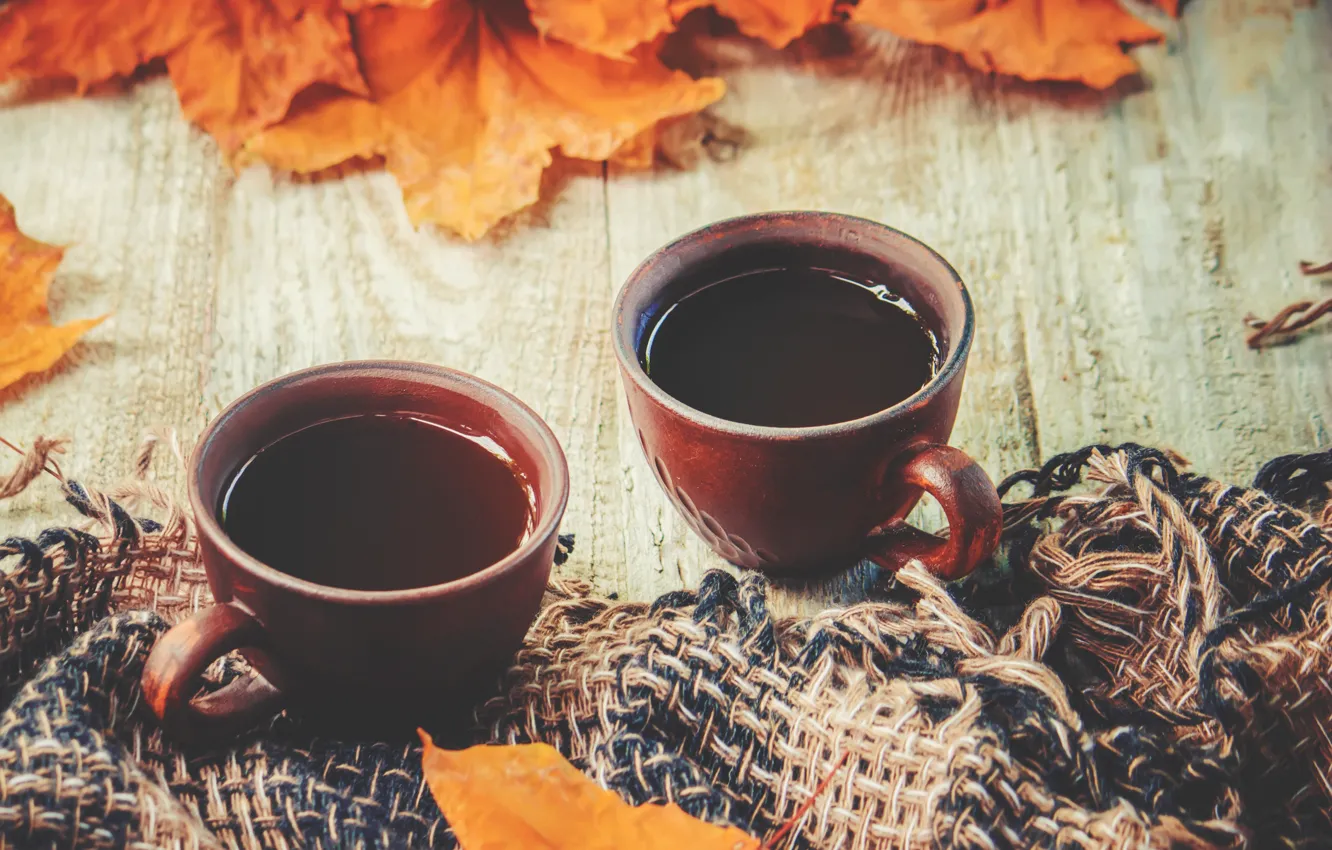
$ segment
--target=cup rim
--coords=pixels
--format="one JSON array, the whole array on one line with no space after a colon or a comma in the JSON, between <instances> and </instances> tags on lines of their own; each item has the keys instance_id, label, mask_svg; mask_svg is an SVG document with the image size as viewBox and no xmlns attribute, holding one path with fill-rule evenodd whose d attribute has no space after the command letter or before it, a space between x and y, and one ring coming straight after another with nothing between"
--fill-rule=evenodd
<instances>
[{"instance_id":1,"label":"cup rim","mask_svg":"<svg viewBox=\"0 0 1332 850\"><path fill-rule=\"evenodd\" d=\"M945 258L923 241L891 226L866 218L839 213L805 210L790 210L743 215L720 220L677 237L651 254L626 279L614 303L614 348L621 367L640 389L656 402L682 418L729 435L785 441L837 436L889 421L926 405L946 387L964 368L974 334L975 316L973 302L959 274ZM626 330L626 302L629 295L652 269L682 246L702 241L714 241L736 231L759 225L787 227L813 221L837 222L880 231L918 246L947 273L962 300L964 312L963 329L945 361L933 377L913 394L891 406L856 419L821 425L791 427L755 425L721 418L688 405L665 392L646 374L631 343L632 333Z\"/></svg>"},{"instance_id":2,"label":"cup rim","mask_svg":"<svg viewBox=\"0 0 1332 850\"><path fill-rule=\"evenodd\" d=\"M191 453L188 483L189 498L200 538L205 538L238 569L265 583L296 594L328 602L357 605L379 605L399 603L423 603L490 582L515 569L555 535L567 507L570 491L570 476L564 451L547 423L520 399L498 386L464 372L433 364L390 360L359 360L317 365L282 375L251 389L226 406L205 428ZM542 511L533 530L522 544L503 558L466 576L435 584L395 590L362 590L336 587L292 576L246 553L223 530L213 508L204 502L200 477L203 458L213 440L231 417L263 394L301 383L351 373L374 373L410 381L429 375L429 385L459 389L472 399L500 413L506 421L517 425L551 463L554 473L551 491L555 498Z\"/></svg>"}]
</instances>

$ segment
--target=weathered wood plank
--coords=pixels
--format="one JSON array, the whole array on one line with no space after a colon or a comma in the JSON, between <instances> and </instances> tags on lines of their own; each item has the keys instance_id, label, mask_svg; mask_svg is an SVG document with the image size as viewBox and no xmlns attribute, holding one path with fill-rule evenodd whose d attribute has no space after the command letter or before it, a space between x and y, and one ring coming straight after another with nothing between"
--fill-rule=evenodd
<instances>
[{"instance_id":1,"label":"weathered wood plank","mask_svg":"<svg viewBox=\"0 0 1332 850\"><path fill-rule=\"evenodd\" d=\"M580 537L569 572L639 599L692 583L718 563L678 520L643 462L623 405L607 334L612 296L636 263L667 240L720 217L801 206L881 219L929 241L958 267L977 301L980 327L954 441L996 476L1084 442L1134 439L1172 445L1210 472L1243 479L1263 457L1332 443L1332 331L1310 332L1296 345L1256 354L1244 349L1239 319L1325 290L1297 274L1295 261L1332 253L1332 22L1328 7L1295 0L1212 0L1192 4L1168 45L1141 50L1146 87L1104 95L986 78L943 53L878 35L819 33L781 54L725 37L704 44L704 69L724 73L732 86L718 113L748 130L753 140L735 161L645 175L565 162L550 174L549 200L475 246L411 229L387 175L350 173L341 181L297 182L254 171L232 177L208 140L182 122L168 84L156 80L121 96L11 103L0 111L0 186L34 237L72 244L52 297L57 319L113 310L116 315L57 369L0 394L0 434L22 442L39 433L65 433L75 439L67 468L81 478L101 481L125 468L141 431L174 426L187 442L225 402L256 383L300 366L353 357L404 357L457 366L508 387L546 416L568 451L574 490L566 526ZM859 599L870 589L864 571L778 593L785 611ZM7 534L68 518L44 487L0 508ZM165 462L158 472L171 485L182 478Z\"/></svg>"},{"instance_id":2,"label":"weathered wood plank","mask_svg":"<svg viewBox=\"0 0 1332 850\"><path fill-rule=\"evenodd\" d=\"M1093 109L1011 108L1000 129L1015 175L1013 212L1025 234L1021 260L1034 394L1043 450L1063 450L1085 442L1133 440L1174 446L1210 474L1243 480L1272 455L1328 444L1331 335L1315 331L1285 350L1255 353L1245 348L1241 316L1250 311L1267 314L1315 289L1313 282L1297 280L1296 260L1330 249L1332 114L1326 92L1332 79L1326 10L1224 0L1193 5L1173 43L1137 52L1146 70L1147 90Z\"/></svg>"}]
</instances>

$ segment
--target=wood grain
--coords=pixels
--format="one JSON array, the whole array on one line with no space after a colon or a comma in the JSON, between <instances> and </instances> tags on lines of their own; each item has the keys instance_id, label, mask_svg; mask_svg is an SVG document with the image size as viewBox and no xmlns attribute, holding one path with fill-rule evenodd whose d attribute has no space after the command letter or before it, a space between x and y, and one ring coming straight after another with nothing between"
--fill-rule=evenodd
<instances>
[{"instance_id":1,"label":"wood grain","mask_svg":"<svg viewBox=\"0 0 1332 850\"><path fill-rule=\"evenodd\" d=\"M562 161L548 174L544 201L474 246L411 228L386 174L348 171L339 179L296 181L257 170L231 175L209 140L184 122L165 80L80 101L0 92L0 187L33 237L71 245L52 294L56 318L115 313L55 370L0 393L0 434L17 441L56 432L74 438L66 470L90 482L108 482L125 469L144 430L174 427L187 443L227 401L260 381L309 364L364 357L416 358L468 370L513 390L547 418L569 453L574 491L565 526L579 537L568 571L622 596L644 598L694 583L719 562L689 532L659 492L628 423L608 340L609 305L622 280L650 251L693 228L725 216L781 208L827 209L878 219L917 235L948 256L970 285L980 319L955 440L996 477L1082 443L1132 440L1172 446L1209 474L1246 481L1263 458L1332 444L1332 330L1313 330L1291 345L1256 353L1243 347L1243 314L1269 315L1289 301L1326 294L1327 285L1298 275L1297 260L1332 257L1332 15L1305 0L1210 0L1191 5L1165 44L1137 50L1144 79L1107 94L995 79L972 72L948 54L863 30L821 30L780 54L728 36L702 39L696 69L724 74L731 90L716 112L747 130L751 139L734 160L646 174ZM806 610L865 597L874 575L861 567L837 579L778 589L781 609ZM68 517L48 483L0 508L6 532L29 532ZM178 465L163 461L156 475L178 487Z\"/></svg>"}]
</instances>

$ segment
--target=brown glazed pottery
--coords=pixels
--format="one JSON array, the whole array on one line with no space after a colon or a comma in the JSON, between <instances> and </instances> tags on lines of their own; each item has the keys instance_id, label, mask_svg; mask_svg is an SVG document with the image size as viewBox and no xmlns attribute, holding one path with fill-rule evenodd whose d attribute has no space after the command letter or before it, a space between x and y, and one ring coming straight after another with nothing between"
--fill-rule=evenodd
<instances>
[{"instance_id":1,"label":"brown glazed pottery","mask_svg":"<svg viewBox=\"0 0 1332 850\"><path fill-rule=\"evenodd\" d=\"M550 570L570 486L565 458L549 427L530 408L497 387L454 370L414 363L367 361L321 366L294 373L253 390L223 411L204 432L191 461L189 492L210 587L217 603L171 629L153 648L142 677L146 701L168 731L178 738L211 738L253 723L282 703L339 730L429 725L425 718L448 713L441 709L465 703L508 663L536 615ZM458 580L407 590L365 591L324 586L283 573L247 555L225 535L218 519L219 499L237 468L261 449L288 434L322 421L353 414L413 412L496 440L532 482L537 497L534 530L521 547L497 563ZM242 677L212 694L195 698L204 668L234 648L242 651L264 678Z\"/></svg>"},{"instance_id":2,"label":"brown glazed pottery","mask_svg":"<svg viewBox=\"0 0 1332 850\"><path fill-rule=\"evenodd\" d=\"M679 239L656 252L630 275L614 307L614 342L633 423L649 463L664 490L692 528L722 557L737 565L780 576L847 567L866 557L893 571L915 558L942 578L962 577L994 551L1002 525L1001 503L987 474L963 452L946 445L956 416L974 324L973 304L957 273L943 258L918 240L879 223L843 215L817 212L780 212L723 220ZM813 427L761 427L716 418L685 405L657 388L639 363L640 342L662 310L710 284L744 272L785 266L824 268L889 285L911 302L938 336L944 361L936 376L915 394L889 409L852 421ZM935 537L903 522L924 491L939 501L950 524L947 537Z\"/></svg>"}]
</instances>

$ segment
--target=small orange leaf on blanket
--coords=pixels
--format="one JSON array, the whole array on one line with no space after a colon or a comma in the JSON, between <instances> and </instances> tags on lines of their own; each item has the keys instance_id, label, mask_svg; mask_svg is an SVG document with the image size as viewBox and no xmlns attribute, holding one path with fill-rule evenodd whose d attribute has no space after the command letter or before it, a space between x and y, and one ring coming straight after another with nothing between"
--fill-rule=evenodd
<instances>
[{"instance_id":1,"label":"small orange leaf on blanket","mask_svg":"<svg viewBox=\"0 0 1332 850\"><path fill-rule=\"evenodd\" d=\"M463 850L655 850L758 850L759 841L734 827L718 827L693 818L673 804L631 806L614 793L598 786L549 745L476 746L459 752L436 748L428 734L422 731L424 773L433 795Z\"/></svg>"},{"instance_id":2,"label":"small orange leaf on blanket","mask_svg":"<svg viewBox=\"0 0 1332 850\"><path fill-rule=\"evenodd\" d=\"M0 387L8 386L27 374L47 369L75 344L83 333L100 322L104 317L74 321L60 326L52 326L47 307L47 295L51 279L63 256L63 249L31 239L18 230L14 207L0 195Z\"/></svg>"}]
</instances>

